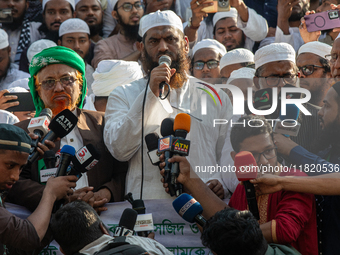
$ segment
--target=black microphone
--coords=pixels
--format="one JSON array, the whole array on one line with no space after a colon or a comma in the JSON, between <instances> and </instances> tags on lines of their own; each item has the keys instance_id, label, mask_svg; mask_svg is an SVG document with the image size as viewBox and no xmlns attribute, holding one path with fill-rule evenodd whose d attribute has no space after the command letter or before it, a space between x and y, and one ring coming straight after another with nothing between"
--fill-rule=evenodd
<instances>
[{"instance_id":1,"label":"black microphone","mask_svg":"<svg viewBox=\"0 0 340 255\"><path fill-rule=\"evenodd\" d=\"M31 119L27 128L30 133L33 133L39 137L37 139L33 139L31 145L32 146L30 154L33 152L35 152L37 147L38 147L38 143L41 139L44 136L48 133L49 129L49 125L52 117L52 113L51 109L47 108L46 108L41 111L41 112L39 116Z\"/></svg>"},{"instance_id":2,"label":"black microphone","mask_svg":"<svg viewBox=\"0 0 340 255\"><path fill-rule=\"evenodd\" d=\"M159 158L160 155L156 152L158 152L158 145L159 135L155 132L151 133L149 133L149 134L145 136L145 140L148 150L147 154L148 154L149 157L152 164L155 165L159 166L160 161Z\"/></svg>"},{"instance_id":3,"label":"black microphone","mask_svg":"<svg viewBox=\"0 0 340 255\"><path fill-rule=\"evenodd\" d=\"M128 208L126 208L123 213L121 217L119 222L119 226L116 227L114 235L115 237L124 236L132 236L134 233L134 229L133 231L136 221L137 217L137 213L135 210Z\"/></svg>"},{"instance_id":4,"label":"black microphone","mask_svg":"<svg viewBox=\"0 0 340 255\"><path fill-rule=\"evenodd\" d=\"M56 160L55 156L55 152L51 150L47 150L49 151L45 151L44 154L43 158L45 165L47 169L54 168L55 166Z\"/></svg>"},{"instance_id":5,"label":"black microphone","mask_svg":"<svg viewBox=\"0 0 340 255\"><path fill-rule=\"evenodd\" d=\"M170 57L166 55L162 55L159 59L158 61L159 65L159 66L163 64L165 64L170 68L172 61ZM165 84L168 84L164 81L159 84L159 88L160 92L159 93L159 97L161 97L162 91ZM170 86L168 86L169 88L170 90Z\"/></svg>"},{"instance_id":6,"label":"black microphone","mask_svg":"<svg viewBox=\"0 0 340 255\"><path fill-rule=\"evenodd\" d=\"M254 98L253 105L256 110L270 110L273 104L273 96L277 97L275 96L277 95L273 95L273 91L272 88L265 88L267 89L262 89L255 92ZM267 119L275 119L279 116L280 112L281 103L279 101L276 109L272 114L263 116Z\"/></svg>"},{"instance_id":7,"label":"black microphone","mask_svg":"<svg viewBox=\"0 0 340 255\"><path fill-rule=\"evenodd\" d=\"M78 119L70 110L66 109L54 117L49 125L50 130L42 140L41 143L45 145L45 141L47 140L54 141L58 138L62 138L71 132L74 127L76 126ZM27 166L28 165L29 166L39 158L39 153L40 152L36 151L29 155Z\"/></svg>"},{"instance_id":8,"label":"black microphone","mask_svg":"<svg viewBox=\"0 0 340 255\"><path fill-rule=\"evenodd\" d=\"M64 176L66 175L67 171L68 168L70 164L75 153L75 151L74 147L68 145L64 145L61 150L60 153L61 157L60 158L60 163L57 169L55 177Z\"/></svg>"},{"instance_id":9,"label":"black microphone","mask_svg":"<svg viewBox=\"0 0 340 255\"><path fill-rule=\"evenodd\" d=\"M89 145L84 146L79 150L78 150L72 158L72 163L74 164L70 166L70 170L67 173L67 175L76 175L78 179L82 176L82 173L84 173L90 170L98 163L101 156L99 152L97 150L92 144L87 144Z\"/></svg>"}]
</instances>

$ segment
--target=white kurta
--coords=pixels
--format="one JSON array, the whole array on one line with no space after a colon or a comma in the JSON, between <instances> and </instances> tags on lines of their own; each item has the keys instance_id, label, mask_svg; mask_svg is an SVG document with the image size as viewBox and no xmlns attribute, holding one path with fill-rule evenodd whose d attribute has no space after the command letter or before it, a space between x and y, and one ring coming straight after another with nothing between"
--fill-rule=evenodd
<instances>
[{"instance_id":1,"label":"white kurta","mask_svg":"<svg viewBox=\"0 0 340 255\"><path fill-rule=\"evenodd\" d=\"M300 34L299 29L298 27L290 27L289 30L289 35L285 35L281 29L277 26L276 28L275 39L275 43L282 43L282 42L290 44L295 50L297 53L299 49L304 43L304 42Z\"/></svg>"},{"instance_id":2,"label":"white kurta","mask_svg":"<svg viewBox=\"0 0 340 255\"><path fill-rule=\"evenodd\" d=\"M155 96L148 85L145 105L144 120L144 129L143 140L146 135L153 132L160 134L160 126L163 119L170 117L175 117L180 111L172 108L170 104L187 112L198 118L202 119L202 123L196 119L191 117L191 130L187 137L191 142L190 151L188 159L195 171L195 166L215 166L219 161L227 133L227 125L219 125L213 128L213 119L225 119L229 120L232 116L232 106L228 96L221 89L216 89L222 101L222 107L215 95L217 104L215 105L211 97L197 87L209 89L197 83L201 81L193 77L189 76L188 80L180 89L172 90L169 97L165 100L161 100ZM108 102L105 115L106 122L104 133L104 140L106 145L113 156L120 161L129 161L129 168L126 180L126 192L132 192L135 199L140 197L142 178L141 155L142 123L142 115L143 101L147 80L143 78L130 84L118 87L111 92ZM171 198L165 192L160 179L159 168L151 164L147 154L147 148L145 142L143 144L144 178L143 183L143 199L152 199ZM197 173L205 181L212 179L221 178L221 173L210 174L208 173ZM207 115L202 115L201 110L201 99L204 94L207 98Z\"/></svg>"},{"instance_id":3,"label":"white kurta","mask_svg":"<svg viewBox=\"0 0 340 255\"><path fill-rule=\"evenodd\" d=\"M11 63L9 69L7 70L7 74L5 78L1 79L0 80L0 91L4 89L8 89L13 82L22 79L29 78L30 76L31 75L25 72L21 71L20 72L18 65Z\"/></svg>"}]
</instances>

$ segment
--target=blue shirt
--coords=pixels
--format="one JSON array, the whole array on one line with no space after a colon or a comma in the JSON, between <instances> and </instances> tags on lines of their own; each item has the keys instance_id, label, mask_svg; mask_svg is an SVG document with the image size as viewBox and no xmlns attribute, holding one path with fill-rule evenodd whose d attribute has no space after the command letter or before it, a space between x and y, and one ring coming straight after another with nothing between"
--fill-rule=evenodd
<instances>
[{"instance_id":1,"label":"blue shirt","mask_svg":"<svg viewBox=\"0 0 340 255\"><path fill-rule=\"evenodd\" d=\"M244 2L247 6L248 7L254 9L255 11L266 19L268 24L268 27L271 27L276 28L277 24L277 17L278 15L276 7L277 7L277 0L244 0Z\"/></svg>"}]
</instances>

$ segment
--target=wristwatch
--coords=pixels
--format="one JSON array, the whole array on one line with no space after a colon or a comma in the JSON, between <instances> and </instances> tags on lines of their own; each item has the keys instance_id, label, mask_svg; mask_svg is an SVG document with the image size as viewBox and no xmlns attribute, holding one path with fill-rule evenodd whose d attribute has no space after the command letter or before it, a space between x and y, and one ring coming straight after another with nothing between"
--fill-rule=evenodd
<instances>
[{"instance_id":1,"label":"wristwatch","mask_svg":"<svg viewBox=\"0 0 340 255\"><path fill-rule=\"evenodd\" d=\"M196 26L192 26L191 20L192 22L192 17L190 17L188 22L188 26L187 24L188 28L196 30L198 29L200 25Z\"/></svg>"}]
</instances>

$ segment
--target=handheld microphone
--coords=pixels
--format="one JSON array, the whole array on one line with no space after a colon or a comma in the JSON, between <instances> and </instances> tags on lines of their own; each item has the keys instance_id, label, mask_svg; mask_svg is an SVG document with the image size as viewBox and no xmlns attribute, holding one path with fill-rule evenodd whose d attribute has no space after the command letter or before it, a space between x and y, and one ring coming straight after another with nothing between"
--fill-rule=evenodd
<instances>
[{"instance_id":1,"label":"handheld microphone","mask_svg":"<svg viewBox=\"0 0 340 255\"><path fill-rule=\"evenodd\" d=\"M160 160L159 160L158 147L158 143L159 135L155 132L151 133L149 133L149 134L145 136L145 140L148 150L148 152L147 153L152 164L155 165L159 166Z\"/></svg>"},{"instance_id":2,"label":"handheld microphone","mask_svg":"<svg viewBox=\"0 0 340 255\"><path fill-rule=\"evenodd\" d=\"M64 145L61 150L60 153L61 157L60 159L60 163L57 169L55 177L64 176L66 175L67 171L68 168L75 153L75 151L74 147L68 145Z\"/></svg>"},{"instance_id":3,"label":"handheld microphone","mask_svg":"<svg viewBox=\"0 0 340 255\"><path fill-rule=\"evenodd\" d=\"M55 168L55 166L56 160L54 151L50 150L46 151L45 150L43 158L45 165L47 169L54 168Z\"/></svg>"},{"instance_id":4,"label":"handheld microphone","mask_svg":"<svg viewBox=\"0 0 340 255\"><path fill-rule=\"evenodd\" d=\"M170 57L166 55L162 55L159 59L158 62L159 66L163 64L165 64L170 68L172 61ZM159 97L161 97L163 88L165 84L167 84L170 91L170 86L164 81L159 84Z\"/></svg>"},{"instance_id":5,"label":"handheld microphone","mask_svg":"<svg viewBox=\"0 0 340 255\"><path fill-rule=\"evenodd\" d=\"M254 186L249 180L254 179L257 177L257 165L256 161L254 157L251 152L245 151L241 151L235 155L234 164L236 168L236 175L239 181L242 181L244 185L245 189L246 196L248 204L249 210L258 221L260 219L259 214L257 202L256 198L256 194Z\"/></svg>"},{"instance_id":6,"label":"handheld microphone","mask_svg":"<svg viewBox=\"0 0 340 255\"><path fill-rule=\"evenodd\" d=\"M286 107L286 115L281 114L279 118L276 122L273 130L275 133L279 133L282 134L287 137L292 136L296 136L298 135L301 124L297 122L298 116L299 118L300 109L294 104L287 104Z\"/></svg>"},{"instance_id":7,"label":"handheld microphone","mask_svg":"<svg viewBox=\"0 0 340 255\"><path fill-rule=\"evenodd\" d=\"M137 217L137 213L135 210L128 208L126 208L123 213L121 217L119 222L119 226L116 227L114 235L115 237L124 236L132 236L134 233L134 228L136 221Z\"/></svg>"},{"instance_id":8,"label":"handheld microphone","mask_svg":"<svg viewBox=\"0 0 340 255\"><path fill-rule=\"evenodd\" d=\"M99 152L97 150L92 144L87 144L89 145L84 146L76 152L74 156L73 155L72 160L73 166L72 164L66 174L69 175L76 175L79 179L82 175L82 173L84 173L90 170L98 163L101 156Z\"/></svg>"},{"instance_id":9,"label":"handheld microphone","mask_svg":"<svg viewBox=\"0 0 340 255\"><path fill-rule=\"evenodd\" d=\"M273 92L272 88L267 88L265 89L261 89L255 92L254 97L253 105L255 109L260 110L270 110L273 104ZM267 119L276 119L278 116L280 111L281 103L280 105L279 101L276 109L272 114L264 116Z\"/></svg>"},{"instance_id":10,"label":"handheld microphone","mask_svg":"<svg viewBox=\"0 0 340 255\"><path fill-rule=\"evenodd\" d=\"M66 109L56 115L54 119L50 122L49 127L50 130L42 140L41 143L45 145L45 141L47 140L54 141L59 137L59 138L63 138L65 136L70 133L77 123L78 119L70 110ZM27 164L30 165L34 162L39 158L39 153L40 152L36 151L29 155L28 162Z\"/></svg>"},{"instance_id":11,"label":"handheld microphone","mask_svg":"<svg viewBox=\"0 0 340 255\"><path fill-rule=\"evenodd\" d=\"M206 219L201 215L203 211L203 209L200 203L196 201L193 197L185 193L183 193L172 202L173 206L177 213L185 220L191 223L197 222L200 226L204 227L206 223Z\"/></svg>"},{"instance_id":12,"label":"handheld microphone","mask_svg":"<svg viewBox=\"0 0 340 255\"><path fill-rule=\"evenodd\" d=\"M39 116L31 119L27 128L30 133L33 133L38 136L38 138L33 140L31 146L32 146L31 151L31 153L35 151L38 146L38 143L41 139L44 136L48 133L49 129L48 127L50 123L52 117L52 113L51 109L47 108L46 108L41 111L41 112Z\"/></svg>"}]
</instances>

